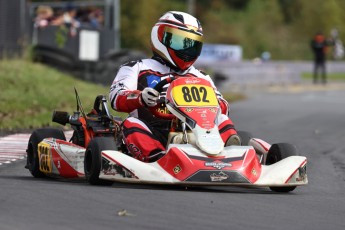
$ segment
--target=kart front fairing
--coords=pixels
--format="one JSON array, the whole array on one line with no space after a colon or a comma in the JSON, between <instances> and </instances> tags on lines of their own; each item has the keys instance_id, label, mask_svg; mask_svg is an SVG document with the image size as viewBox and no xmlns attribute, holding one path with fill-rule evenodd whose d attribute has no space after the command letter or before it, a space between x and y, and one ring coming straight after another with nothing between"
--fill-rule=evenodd
<instances>
[{"instance_id":1,"label":"kart front fairing","mask_svg":"<svg viewBox=\"0 0 345 230\"><path fill-rule=\"evenodd\" d=\"M298 156L290 157L283 160L272 165L261 165L253 147L249 146L231 146L225 147L221 154L216 157L207 157L199 150L192 145L186 144L174 144L170 146L166 155L157 161L152 163L147 163L137 160L118 151L102 151L102 169L99 175L101 179L124 182L141 183L166 184L212 185L227 185L268 186L295 186L307 183L307 178L305 172L306 158Z\"/></svg>"},{"instance_id":2,"label":"kart front fairing","mask_svg":"<svg viewBox=\"0 0 345 230\"><path fill-rule=\"evenodd\" d=\"M99 177L101 179L126 182L176 184L209 185L237 185L260 186L295 186L307 183L306 170L306 157L292 156L271 165L263 165L261 156L256 151L253 146L230 146L224 147L224 143L218 131L218 122L220 111L217 98L211 84L205 79L181 77L172 81L167 89L166 98L166 105L168 109L175 117L188 126L191 133L183 133L186 138L192 133L194 140L187 140L182 144L168 144L165 156L153 163L142 162L118 151L105 151L101 152L102 165ZM258 145L270 148L269 144L259 139L255 139Z\"/></svg>"}]
</instances>

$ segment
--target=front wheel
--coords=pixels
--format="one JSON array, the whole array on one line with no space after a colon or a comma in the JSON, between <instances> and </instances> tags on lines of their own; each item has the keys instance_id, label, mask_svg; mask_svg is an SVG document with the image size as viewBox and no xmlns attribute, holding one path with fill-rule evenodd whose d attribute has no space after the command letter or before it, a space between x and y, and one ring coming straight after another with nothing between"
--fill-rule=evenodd
<instances>
[{"instance_id":1,"label":"front wheel","mask_svg":"<svg viewBox=\"0 0 345 230\"><path fill-rule=\"evenodd\" d=\"M241 141L241 145L244 146L249 146L249 142L253 137L253 136L250 132L244 131L237 131L237 133L240 137Z\"/></svg>"},{"instance_id":2,"label":"front wheel","mask_svg":"<svg viewBox=\"0 0 345 230\"><path fill-rule=\"evenodd\" d=\"M287 193L294 190L296 187L297 186L287 186L285 187L270 187L271 190L275 192L283 193Z\"/></svg>"},{"instance_id":3,"label":"front wheel","mask_svg":"<svg viewBox=\"0 0 345 230\"><path fill-rule=\"evenodd\" d=\"M101 169L102 165L102 161L101 152L105 150L117 150L117 148L114 139L109 137L96 137L90 141L85 152L84 164L84 168L85 176L88 182L93 185L111 185L114 183L111 181L103 180L99 178L99 176Z\"/></svg>"},{"instance_id":4,"label":"front wheel","mask_svg":"<svg viewBox=\"0 0 345 230\"><path fill-rule=\"evenodd\" d=\"M266 165L270 165L275 163L281 160L291 156L297 156L299 155L295 146L288 143L276 143L278 144L273 144L270 148L267 154L267 158L265 163Z\"/></svg>"},{"instance_id":5,"label":"front wheel","mask_svg":"<svg viewBox=\"0 0 345 230\"><path fill-rule=\"evenodd\" d=\"M297 156L299 155L295 146L288 143L278 143L272 145L267 154L266 165L271 165L281 160L291 156ZM286 186L282 187L270 187L271 190L276 192L285 193L292 191L297 187L295 186Z\"/></svg>"},{"instance_id":6,"label":"front wheel","mask_svg":"<svg viewBox=\"0 0 345 230\"><path fill-rule=\"evenodd\" d=\"M27 153L27 163L26 167L34 177L38 178L42 178L46 175L42 172L40 170L38 151L38 145L43 139L48 138L54 138L62 140L66 140L66 138L62 130L58 129L50 128L43 128L39 129L36 129L31 135L28 142Z\"/></svg>"}]
</instances>

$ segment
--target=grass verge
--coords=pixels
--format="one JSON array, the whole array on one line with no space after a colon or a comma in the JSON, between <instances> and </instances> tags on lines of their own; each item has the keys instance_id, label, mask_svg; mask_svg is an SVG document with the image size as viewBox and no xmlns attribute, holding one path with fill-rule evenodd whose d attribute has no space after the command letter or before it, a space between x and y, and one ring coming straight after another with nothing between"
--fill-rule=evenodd
<instances>
[{"instance_id":1,"label":"grass verge","mask_svg":"<svg viewBox=\"0 0 345 230\"><path fill-rule=\"evenodd\" d=\"M29 129L47 126L60 126L57 124L52 124L51 117L54 110L65 111L72 114L76 107L76 103L74 87L78 90L84 108L87 112L92 106L96 95L108 95L109 88L79 80L44 65L23 60L2 60L0 63L0 77L1 81L0 88L0 131L8 130Z\"/></svg>"},{"instance_id":2,"label":"grass verge","mask_svg":"<svg viewBox=\"0 0 345 230\"><path fill-rule=\"evenodd\" d=\"M327 73L327 80L332 81L344 81L345 83L345 73ZM313 73L309 72L306 72L302 73L302 79L307 80L309 80L313 79ZM320 74L319 77L320 79Z\"/></svg>"},{"instance_id":3,"label":"grass verge","mask_svg":"<svg viewBox=\"0 0 345 230\"><path fill-rule=\"evenodd\" d=\"M0 88L0 131L5 132L10 131L25 130L48 126L54 126L61 127L61 125L51 122L53 110L65 111L71 114L76 110L76 103L74 87L77 89L85 110L87 112L92 108L96 95L105 95L108 97L109 89L110 88L76 79L71 76L44 65L23 60L0 60L0 77L1 81ZM236 101L244 98L241 94L227 93L223 96L230 102ZM124 117L126 114L120 113L110 110L113 115Z\"/></svg>"}]
</instances>

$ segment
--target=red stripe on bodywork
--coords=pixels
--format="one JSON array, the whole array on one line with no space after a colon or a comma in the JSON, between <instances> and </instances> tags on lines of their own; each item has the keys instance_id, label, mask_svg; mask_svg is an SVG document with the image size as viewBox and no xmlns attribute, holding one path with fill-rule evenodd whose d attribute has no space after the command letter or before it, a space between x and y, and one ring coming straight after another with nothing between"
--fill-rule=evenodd
<instances>
[{"instance_id":1,"label":"red stripe on bodywork","mask_svg":"<svg viewBox=\"0 0 345 230\"><path fill-rule=\"evenodd\" d=\"M306 164L307 160L306 160L304 161L300 164L300 165L288 178L285 182L285 185L292 177L302 165Z\"/></svg>"},{"instance_id":2,"label":"red stripe on bodywork","mask_svg":"<svg viewBox=\"0 0 345 230\"><path fill-rule=\"evenodd\" d=\"M65 178L73 178L78 177L78 172L67 162L59 155L54 147L51 148L52 158L53 162L55 166L58 170L59 171L59 175Z\"/></svg>"},{"instance_id":3,"label":"red stripe on bodywork","mask_svg":"<svg viewBox=\"0 0 345 230\"><path fill-rule=\"evenodd\" d=\"M271 146L267 143L259 139L254 138L252 139L266 150L264 151L268 151L270 147Z\"/></svg>"}]
</instances>

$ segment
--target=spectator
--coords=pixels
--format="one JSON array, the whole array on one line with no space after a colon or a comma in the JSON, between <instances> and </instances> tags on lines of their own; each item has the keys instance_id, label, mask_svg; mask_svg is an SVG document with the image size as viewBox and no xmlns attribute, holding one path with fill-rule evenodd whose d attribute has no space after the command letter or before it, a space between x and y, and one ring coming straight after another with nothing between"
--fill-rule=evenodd
<instances>
[{"instance_id":1,"label":"spectator","mask_svg":"<svg viewBox=\"0 0 345 230\"><path fill-rule=\"evenodd\" d=\"M327 83L326 72L326 56L328 48L331 44L331 42L327 41L327 40L323 34L324 33L319 32L315 34L315 35L311 42L311 46L314 56L314 67L313 78L313 82L315 85L318 81L318 73L320 69L321 71L322 79L322 83L325 84Z\"/></svg>"},{"instance_id":2,"label":"spectator","mask_svg":"<svg viewBox=\"0 0 345 230\"><path fill-rule=\"evenodd\" d=\"M80 26L80 22L76 19L77 11L77 9L71 4L67 4L66 9L66 11L62 14L60 15L54 20L53 25L58 25L56 26L63 25L67 26L70 30L70 32L71 36L75 36L77 33L77 28L81 27Z\"/></svg>"},{"instance_id":3,"label":"spectator","mask_svg":"<svg viewBox=\"0 0 345 230\"><path fill-rule=\"evenodd\" d=\"M53 13L54 15L52 8L48 6L39 6L36 11L36 15L37 15L34 21L34 26L37 28L41 28L45 27L49 25L53 19Z\"/></svg>"},{"instance_id":4,"label":"spectator","mask_svg":"<svg viewBox=\"0 0 345 230\"><path fill-rule=\"evenodd\" d=\"M54 14L54 18L51 22L50 25L57 26L59 26L63 24L63 17L64 11L60 9L56 9L58 10L55 10Z\"/></svg>"},{"instance_id":5,"label":"spectator","mask_svg":"<svg viewBox=\"0 0 345 230\"><path fill-rule=\"evenodd\" d=\"M90 23L92 28L97 29L101 29L103 25L104 18L103 13L100 9L96 9L96 10L91 11L88 16L89 22Z\"/></svg>"},{"instance_id":6,"label":"spectator","mask_svg":"<svg viewBox=\"0 0 345 230\"><path fill-rule=\"evenodd\" d=\"M69 29L70 27L70 32L71 36L75 36L77 33L77 28L81 27L80 26L80 23L77 19L76 21L77 10L72 4L68 4L66 8L67 8L66 12L64 13L63 18L65 24Z\"/></svg>"}]
</instances>

